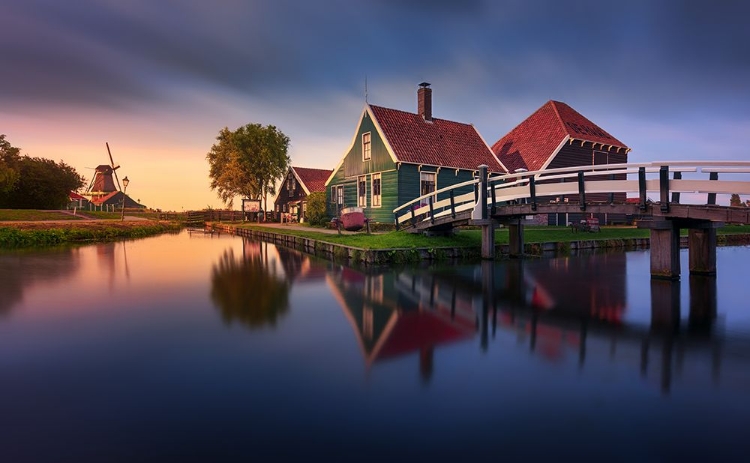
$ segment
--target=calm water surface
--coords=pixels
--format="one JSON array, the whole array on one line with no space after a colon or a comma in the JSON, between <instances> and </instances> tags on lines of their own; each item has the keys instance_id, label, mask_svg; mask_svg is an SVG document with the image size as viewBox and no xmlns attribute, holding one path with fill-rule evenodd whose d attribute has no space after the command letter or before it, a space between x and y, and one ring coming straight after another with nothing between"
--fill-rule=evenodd
<instances>
[{"instance_id":1,"label":"calm water surface","mask_svg":"<svg viewBox=\"0 0 750 463\"><path fill-rule=\"evenodd\" d=\"M648 252L637 252L368 272L320 261L292 250L225 235L182 234L63 250L0 254L0 461L207 461L328 457L344 460L464 460L468 458L639 461L745 460L749 448L748 425L750 418L750 247L718 249L718 278L688 278L686 250L681 283L651 282Z\"/></svg>"}]
</instances>

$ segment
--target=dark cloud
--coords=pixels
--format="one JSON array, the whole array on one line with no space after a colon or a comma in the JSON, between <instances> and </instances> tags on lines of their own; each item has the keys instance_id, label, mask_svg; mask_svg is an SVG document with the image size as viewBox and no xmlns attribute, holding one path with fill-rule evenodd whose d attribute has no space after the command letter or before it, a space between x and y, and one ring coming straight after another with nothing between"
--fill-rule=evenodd
<instances>
[{"instance_id":1,"label":"dark cloud","mask_svg":"<svg viewBox=\"0 0 750 463\"><path fill-rule=\"evenodd\" d=\"M750 37L743 23L750 12L744 2L721 2L709 5L693 1L569 2L553 1L478 1L357 2L333 0L315 2L277 1L132 1L125 2L34 0L21 0L6 8L0 29L0 52L9 65L0 70L0 98L18 104L56 101L86 105L124 105L173 99L170 88L181 86L200 91L208 86L271 100L297 92L309 95L334 90L359 91L365 74L373 81L404 77L431 80L434 74L466 83L479 102L493 92L496 99L535 98L542 103L550 98L577 101L603 101L616 107L630 107L635 111L669 114L693 105L720 102L740 110L738 102L748 100ZM464 67L467 61L483 67L483 77L472 78Z\"/></svg>"}]
</instances>

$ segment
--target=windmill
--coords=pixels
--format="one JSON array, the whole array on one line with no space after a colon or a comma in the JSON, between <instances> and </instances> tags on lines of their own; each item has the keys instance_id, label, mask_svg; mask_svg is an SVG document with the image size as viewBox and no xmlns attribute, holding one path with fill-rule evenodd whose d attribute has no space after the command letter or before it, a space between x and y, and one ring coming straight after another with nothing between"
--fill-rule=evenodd
<instances>
[{"instance_id":1,"label":"windmill","mask_svg":"<svg viewBox=\"0 0 750 463\"><path fill-rule=\"evenodd\" d=\"M120 183L116 171L121 165L115 165L109 145L105 141L110 161L109 165L105 164L97 166L92 179L85 194L91 201L107 196L116 191L121 191ZM117 183L115 187L115 180Z\"/></svg>"}]
</instances>

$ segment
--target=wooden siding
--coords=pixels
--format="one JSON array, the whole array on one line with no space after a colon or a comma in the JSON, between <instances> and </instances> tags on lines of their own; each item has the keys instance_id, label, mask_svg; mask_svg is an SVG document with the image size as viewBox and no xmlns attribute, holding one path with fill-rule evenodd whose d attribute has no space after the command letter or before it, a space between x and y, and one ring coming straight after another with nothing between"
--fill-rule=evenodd
<instances>
[{"instance_id":1,"label":"wooden siding","mask_svg":"<svg viewBox=\"0 0 750 463\"><path fill-rule=\"evenodd\" d=\"M373 121L367 112L365 112L357 130L353 145L350 150L346 153L342 168L346 178L350 178L365 174L374 173L395 169L396 167L389 153L383 140L377 130ZM362 133L371 132L371 159L367 161L363 161L362 154Z\"/></svg>"},{"instance_id":2,"label":"wooden siding","mask_svg":"<svg viewBox=\"0 0 750 463\"><path fill-rule=\"evenodd\" d=\"M274 202L274 210L277 206L281 206L292 201L298 201L306 199L307 196L304 190L291 171L288 171L287 175L284 179L280 186L280 190ZM294 187L291 191L287 189L287 184L291 178L294 180ZM283 208L279 210L283 210Z\"/></svg>"},{"instance_id":3,"label":"wooden siding","mask_svg":"<svg viewBox=\"0 0 750 463\"><path fill-rule=\"evenodd\" d=\"M451 185L471 180L474 178L474 171L460 170L456 174L456 169L448 168L438 168L433 166L423 167L420 171L417 165L409 164L402 164L399 170L398 181L398 189L399 205L412 200L420 195L420 172L437 172L436 181L436 190L442 189ZM457 196L473 191L473 186L466 186L454 190L454 195ZM449 193L442 193L438 195L437 201L451 197Z\"/></svg>"},{"instance_id":4,"label":"wooden siding","mask_svg":"<svg viewBox=\"0 0 750 463\"><path fill-rule=\"evenodd\" d=\"M587 142L582 145L579 140L572 143L566 144L548 166L549 169L568 167L627 163L627 155L624 151L613 148L607 151L606 147L595 146ZM621 214L592 214L584 212L578 214L568 214L566 218L564 214L556 215L550 214L548 224L553 225L564 225L568 223L578 223L582 218L594 217L598 218L601 225L616 223L624 223L627 219ZM611 199L609 194L603 193L585 195L587 202L592 201L606 202ZM616 193L612 199L616 202L623 203L626 198L626 193ZM564 195L570 201L579 202L579 195ZM607 176L588 176L585 180L604 180ZM552 197L539 197L538 202L545 202L557 199ZM625 174L615 175L615 179L627 179ZM566 198L560 197L561 202ZM567 181L576 181L574 178Z\"/></svg>"},{"instance_id":5,"label":"wooden siding","mask_svg":"<svg viewBox=\"0 0 750 463\"><path fill-rule=\"evenodd\" d=\"M586 142L582 147L580 141L575 141L571 144L566 144L555 157L547 168L550 169L579 166L588 166L595 165L627 163L627 154L622 150L618 151L614 148L607 151L606 147L600 149L597 144L595 149L591 143ZM609 195L605 193L597 194L586 194L587 201L609 201ZM616 193L614 200L617 202L624 202L626 198L626 193ZM597 176L593 177L587 177L587 180L598 180L605 179L607 176ZM566 195L570 201L578 201L578 195ZM548 201L556 198L539 198L539 201ZM625 179L626 175L622 174L615 177L617 179ZM602 154L593 155L595 151Z\"/></svg>"},{"instance_id":6,"label":"wooden siding","mask_svg":"<svg viewBox=\"0 0 750 463\"><path fill-rule=\"evenodd\" d=\"M358 206L358 187L357 183L360 176L366 176L366 198L365 215L373 221L391 223L393 219L392 211L398 204L398 174L396 166L387 150L386 145L377 130L373 121L366 111L356 131L353 145L346 154L342 163L326 186L326 194L327 212L332 218L338 214L338 206L331 202L331 190L333 186L344 185L344 207ZM371 195L372 183L372 177L374 173L381 173L381 206L373 208ZM371 135L371 159L367 161L362 160L362 135L368 131Z\"/></svg>"},{"instance_id":7,"label":"wooden siding","mask_svg":"<svg viewBox=\"0 0 750 463\"><path fill-rule=\"evenodd\" d=\"M387 223L393 222L393 217L392 210L398 206L398 173L395 169L390 171L380 172L381 178L381 206L377 207L372 207L372 175L366 175L366 205L364 208L365 215L374 222ZM332 217L336 216L338 212L338 208L336 204L331 203L331 186L344 185L344 207L349 207L358 206L358 177L350 179L341 180L337 175L330 183L326 191L327 213ZM340 177L343 177L343 172Z\"/></svg>"}]
</instances>

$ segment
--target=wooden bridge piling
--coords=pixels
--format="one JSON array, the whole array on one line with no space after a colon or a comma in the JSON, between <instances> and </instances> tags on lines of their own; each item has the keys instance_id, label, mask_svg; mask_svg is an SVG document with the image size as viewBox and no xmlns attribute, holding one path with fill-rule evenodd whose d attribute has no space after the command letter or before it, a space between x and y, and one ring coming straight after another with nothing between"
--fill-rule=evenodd
<instances>
[{"instance_id":1,"label":"wooden bridge piling","mask_svg":"<svg viewBox=\"0 0 750 463\"><path fill-rule=\"evenodd\" d=\"M518 218L508 222L507 226L509 231L509 253L510 257L523 257L524 251L524 228L522 219Z\"/></svg>"},{"instance_id":2,"label":"wooden bridge piling","mask_svg":"<svg viewBox=\"0 0 750 463\"><path fill-rule=\"evenodd\" d=\"M712 226L716 223L709 223L707 227L703 228L692 228L688 230L689 262L690 275L701 275L716 276L716 260L717 230Z\"/></svg>"},{"instance_id":3,"label":"wooden bridge piling","mask_svg":"<svg viewBox=\"0 0 750 463\"><path fill-rule=\"evenodd\" d=\"M652 278L661 279L676 280L680 278L680 260L679 256L680 244L680 231L675 221L669 220L662 220L658 221L645 221L638 224L639 228L650 228L650 252L651 256L650 263L650 270Z\"/></svg>"},{"instance_id":4,"label":"wooden bridge piling","mask_svg":"<svg viewBox=\"0 0 750 463\"><path fill-rule=\"evenodd\" d=\"M692 221L688 222L672 219L648 221L639 222L638 228L650 228L651 278L678 280L680 276L680 228L688 228L688 249L690 274L712 276L716 275L717 228L723 226L723 222L701 221Z\"/></svg>"},{"instance_id":5,"label":"wooden bridge piling","mask_svg":"<svg viewBox=\"0 0 750 463\"><path fill-rule=\"evenodd\" d=\"M481 227L482 232L481 253L481 258L490 260L495 258L495 225L493 219L489 217L488 206L488 166L483 164L479 166L480 183L479 203L480 203L481 217L473 222Z\"/></svg>"}]
</instances>

